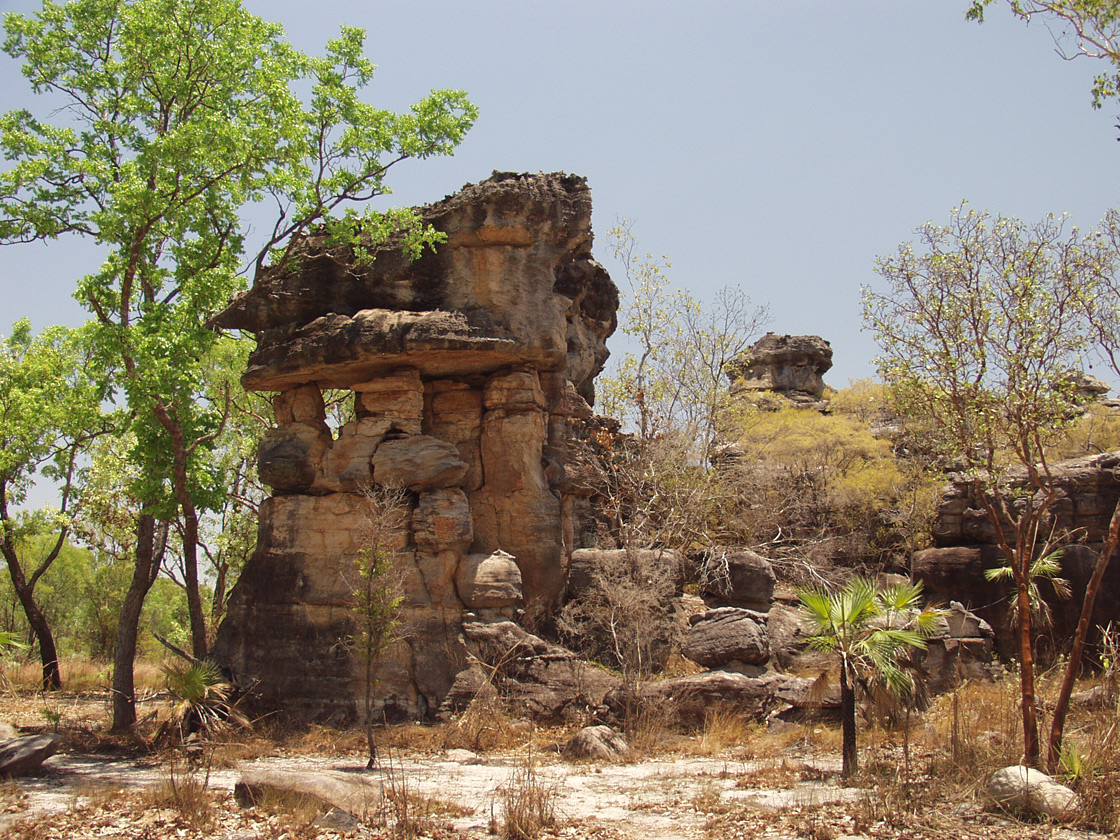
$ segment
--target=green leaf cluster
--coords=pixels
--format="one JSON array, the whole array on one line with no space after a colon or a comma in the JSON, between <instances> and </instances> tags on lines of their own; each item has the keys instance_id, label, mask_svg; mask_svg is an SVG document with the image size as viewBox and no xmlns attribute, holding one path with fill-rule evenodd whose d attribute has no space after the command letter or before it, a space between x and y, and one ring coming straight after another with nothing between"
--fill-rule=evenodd
<instances>
[{"instance_id":1,"label":"green leaf cluster","mask_svg":"<svg viewBox=\"0 0 1120 840\"><path fill-rule=\"evenodd\" d=\"M834 654L851 676L867 671L897 694L909 694L914 687L912 675L900 666L900 660L912 649L926 649L926 640L942 627L942 611L932 607L921 607L922 587L920 582L879 588L872 579L855 577L839 589L831 591L820 587L797 590L802 612L809 628L808 644L814 649Z\"/></svg>"}]
</instances>

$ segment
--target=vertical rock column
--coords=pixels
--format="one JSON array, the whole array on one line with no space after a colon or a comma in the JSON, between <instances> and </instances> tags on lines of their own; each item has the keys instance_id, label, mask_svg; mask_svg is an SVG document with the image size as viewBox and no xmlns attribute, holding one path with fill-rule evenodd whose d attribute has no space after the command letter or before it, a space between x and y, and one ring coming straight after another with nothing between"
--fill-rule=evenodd
<instances>
[{"instance_id":1,"label":"vertical rock column","mask_svg":"<svg viewBox=\"0 0 1120 840\"><path fill-rule=\"evenodd\" d=\"M500 550L513 555L521 572L526 610L548 610L562 589L564 570L562 560L563 542L560 501L549 486L543 461L547 432L546 400L535 369L494 374L484 387L482 427L480 444L483 472L483 487L470 494L475 530L472 552L488 554Z\"/></svg>"}]
</instances>

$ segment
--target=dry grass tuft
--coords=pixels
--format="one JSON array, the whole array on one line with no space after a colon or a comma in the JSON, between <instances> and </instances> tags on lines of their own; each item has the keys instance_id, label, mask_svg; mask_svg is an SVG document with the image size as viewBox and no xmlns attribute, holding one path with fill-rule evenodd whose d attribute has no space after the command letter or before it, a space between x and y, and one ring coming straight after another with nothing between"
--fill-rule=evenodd
<instances>
[{"instance_id":1,"label":"dry grass tuft","mask_svg":"<svg viewBox=\"0 0 1120 840\"><path fill-rule=\"evenodd\" d=\"M451 816L463 816L474 811L453 803L420 794L411 784L408 777L394 760L391 751L386 751L385 760L381 762L382 780L382 794L380 808L376 816L375 827L387 830L390 836L399 840L413 840L417 838L433 836L450 827L441 824L441 819Z\"/></svg>"},{"instance_id":2,"label":"dry grass tuft","mask_svg":"<svg viewBox=\"0 0 1120 840\"><path fill-rule=\"evenodd\" d=\"M623 734L629 746L640 756L651 756L664 753L679 744L674 716L668 705L639 699L627 707L622 723Z\"/></svg>"},{"instance_id":3,"label":"dry grass tuft","mask_svg":"<svg viewBox=\"0 0 1120 840\"><path fill-rule=\"evenodd\" d=\"M761 727L757 723L747 720L743 715L732 710L719 708L711 710L706 714L704 726L696 740L694 750L697 755L718 756L734 748L741 748L758 737Z\"/></svg>"},{"instance_id":4,"label":"dry grass tuft","mask_svg":"<svg viewBox=\"0 0 1120 840\"><path fill-rule=\"evenodd\" d=\"M506 705L497 699L485 699L478 697L465 710L439 729L436 739L440 749L462 748L481 753L518 749L530 743L534 734L534 727L530 721L512 718Z\"/></svg>"},{"instance_id":5,"label":"dry grass tuft","mask_svg":"<svg viewBox=\"0 0 1120 840\"><path fill-rule=\"evenodd\" d=\"M199 772L185 766L172 758L167 764L167 777L163 782L146 792L144 797L151 807L173 809L192 830L204 832L215 824L217 796L209 787L209 771Z\"/></svg>"},{"instance_id":6,"label":"dry grass tuft","mask_svg":"<svg viewBox=\"0 0 1120 840\"><path fill-rule=\"evenodd\" d=\"M327 811L322 801L316 798L289 791L282 791L266 788L254 798L253 807L260 812L279 817L282 823L292 826L307 826Z\"/></svg>"},{"instance_id":7,"label":"dry grass tuft","mask_svg":"<svg viewBox=\"0 0 1120 840\"><path fill-rule=\"evenodd\" d=\"M501 832L502 840L537 840L544 831L554 828L557 823L555 801L558 795L556 787L542 782L536 773L531 754L501 790L503 809L503 822Z\"/></svg>"}]
</instances>

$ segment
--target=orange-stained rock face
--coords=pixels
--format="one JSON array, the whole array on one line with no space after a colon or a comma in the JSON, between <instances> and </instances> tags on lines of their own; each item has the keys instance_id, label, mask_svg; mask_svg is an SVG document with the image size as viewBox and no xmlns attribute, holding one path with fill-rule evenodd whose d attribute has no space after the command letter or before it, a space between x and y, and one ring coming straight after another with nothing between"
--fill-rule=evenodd
<instances>
[{"instance_id":1,"label":"orange-stained rock face","mask_svg":"<svg viewBox=\"0 0 1120 840\"><path fill-rule=\"evenodd\" d=\"M426 221L448 235L445 244L413 263L386 247L369 266L356 267L313 236L303 244L299 270L265 276L214 319L217 326L252 330L259 341L242 380L247 389L275 391L276 426L260 444L260 472L275 494L261 509L258 547L233 594L213 652L243 686L254 684L261 699L305 719L353 718L363 699L364 664L354 651L356 568L374 530L363 489L383 485L406 489L406 505L383 534L394 549L394 577L403 600L397 638L376 669L378 704L389 715L426 715L441 703L468 658L462 623L504 619L526 610L547 615L563 594L573 537L596 475L593 460L581 446L580 426L592 418L593 381L608 356L604 342L616 327L617 289L591 254L590 195L583 178L564 175L497 175L420 211ZM354 418L331 433L321 392L328 388L354 391Z\"/></svg>"}]
</instances>

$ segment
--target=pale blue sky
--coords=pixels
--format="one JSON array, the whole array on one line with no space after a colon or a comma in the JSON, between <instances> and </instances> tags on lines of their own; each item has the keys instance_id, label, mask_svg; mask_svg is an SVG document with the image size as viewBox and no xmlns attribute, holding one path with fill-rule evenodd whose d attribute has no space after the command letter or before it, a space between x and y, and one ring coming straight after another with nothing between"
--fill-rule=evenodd
<instances>
[{"instance_id":1,"label":"pale blue sky","mask_svg":"<svg viewBox=\"0 0 1120 840\"><path fill-rule=\"evenodd\" d=\"M859 287L874 282L874 257L892 251L927 219L942 223L963 198L974 207L1035 220L1049 212L1070 212L1081 227L1093 226L1115 202L1120 156L1116 114L1120 106L1090 109L1090 81L1104 67L1086 60L1062 61L1044 25L1025 26L998 7L982 27L964 20L965 0L882 0L878 2L608 2L439 0L279 2L246 0L252 11L283 23L290 39L300 48L317 52L342 22L367 28L369 57L380 66L367 97L377 105L400 110L434 87L464 87L481 109L480 119L454 159L403 164L395 174L393 204L428 203L495 170L566 171L588 176L600 235L620 216L633 218L642 249L670 256L673 280L703 300L724 284L740 285L756 303L769 303L776 332L820 334L833 344L836 365L826 380L837 386L873 373L874 341L860 329ZM0 250L0 333L25 314L38 327L85 317L70 295L79 275L91 269L94 251L61 241L47 246L13 246ZM0 111L33 103L13 61L0 61ZM37 2L0 2L0 10L32 11ZM622 283L599 238L598 254Z\"/></svg>"}]
</instances>

